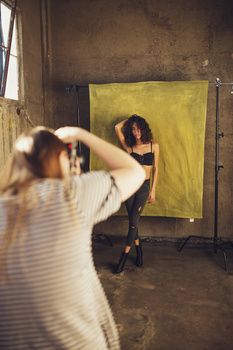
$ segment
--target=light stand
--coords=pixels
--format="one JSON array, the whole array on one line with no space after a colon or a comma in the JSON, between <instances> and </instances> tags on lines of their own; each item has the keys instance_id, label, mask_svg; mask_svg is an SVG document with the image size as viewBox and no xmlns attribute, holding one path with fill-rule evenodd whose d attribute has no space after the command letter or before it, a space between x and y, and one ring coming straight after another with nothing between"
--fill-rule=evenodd
<instances>
[{"instance_id":1,"label":"light stand","mask_svg":"<svg viewBox=\"0 0 233 350\"><path fill-rule=\"evenodd\" d=\"M223 84L226 85L232 85L232 83L222 83L218 77L215 82L216 90L216 123L215 146L215 186L214 209L214 232L213 237L208 237L193 235L188 236L177 250L178 250L180 253L186 244L190 239L195 238L201 240L208 240L213 244L214 252L217 253L217 250L221 250L224 258L225 269L228 273L228 263L226 251L223 246L225 243L220 237L218 231L218 200L219 188L218 183L219 185L219 175L220 171L224 166L220 163L219 154L219 143L220 139L224 137L223 132L220 132L220 88Z\"/></svg>"}]
</instances>

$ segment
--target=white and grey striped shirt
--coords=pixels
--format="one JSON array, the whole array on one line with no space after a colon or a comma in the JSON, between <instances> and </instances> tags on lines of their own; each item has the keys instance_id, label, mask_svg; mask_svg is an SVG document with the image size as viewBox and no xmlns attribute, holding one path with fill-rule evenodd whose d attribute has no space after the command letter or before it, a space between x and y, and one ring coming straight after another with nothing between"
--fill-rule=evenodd
<instances>
[{"instance_id":1,"label":"white and grey striped shirt","mask_svg":"<svg viewBox=\"0 0 233 350\"><path fill-rule=\"evenodd\" d=\"M6 269L7 281L0 283L0 349L18 349L22 350L33 349L70 349L95 350L120 349L117 329L110 308L94 267L91 244L91 237L93 225L105 219L118 210L121 203L121 196L110 174L104 171L97 171L73 177L68 187L62 180L54 179L42 179L31 184L24 195L0 196L0 244L7 229L16 231L16 235L7 251L6 262Z\"/></svg>"}]
</instances>

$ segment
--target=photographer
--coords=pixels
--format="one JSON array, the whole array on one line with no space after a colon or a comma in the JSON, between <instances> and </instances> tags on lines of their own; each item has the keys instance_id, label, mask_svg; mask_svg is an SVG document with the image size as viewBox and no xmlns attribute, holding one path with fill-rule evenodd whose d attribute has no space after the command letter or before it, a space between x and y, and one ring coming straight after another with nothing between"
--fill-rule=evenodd
<instances>
[{"instance_id":1,"label":"photographer","mask_svg":"<svg viewBox=\"0 0 233 350\"><path fill-rule=\"evenodd\" d=\"M122 202L131 196L141 185L145 178L144 170L135 160L123 151L83 129L74 127L64 127L55 132L42 127L38 127L19 137L16 142L8 168L1 177L0 194L0 340L0 349L66 349L99 350L120 348L118 334L112 314L94 267L91 246L91 237L93 225L105 219L118 210ZM65 143L72 143L79 140L104 161L110 171L98 171L70 177L70 163Z\"/></svg>"}]
</instances>

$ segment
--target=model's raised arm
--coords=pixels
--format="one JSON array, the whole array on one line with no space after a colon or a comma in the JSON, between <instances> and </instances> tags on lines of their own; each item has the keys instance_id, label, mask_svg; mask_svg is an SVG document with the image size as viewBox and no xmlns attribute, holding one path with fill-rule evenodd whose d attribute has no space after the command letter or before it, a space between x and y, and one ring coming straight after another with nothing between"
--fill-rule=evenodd
<instances>
[{"instance_id":1,"label":"model's raised arm","mask_svg":"<svg viewBox=\"0 0 233 350\"><path fill-rule=\"evenodd\" d=\"M124 135L122 131L122 127L123 129L125 122L126 124L127 119L125 120L124 120L115 125L115 131L118 138L123 148L129 153L130 151L129 147L126 144Z\"/></svg>"},{"instance_id":2,"label":"model's raised arm","mask_svg":"<svg viewBox=\"0 0 233 350\"><path fill-rule=\"evenodd\" d=\"M124 201L132 195L141 185L145 179L145 172L141 165L126 153L117 147L91 133L86 130L76 127L64 127L57 130L57 131L54 133L66 143L77 141L79 141L83 143L100 158L102 159L109 169L116 182L117 185L121 193L122 201Z\"/></svg>"}]
</instances>

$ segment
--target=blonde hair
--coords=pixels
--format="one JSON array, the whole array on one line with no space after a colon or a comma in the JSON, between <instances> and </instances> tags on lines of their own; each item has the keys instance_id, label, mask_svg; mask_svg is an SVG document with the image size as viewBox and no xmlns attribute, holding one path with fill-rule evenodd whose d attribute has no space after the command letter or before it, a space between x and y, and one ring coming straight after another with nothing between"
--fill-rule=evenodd
<instances>
[{"instance_id":1,"label":"blonde hair","mask_svg":"<svg viewBox=\"0 0 233 350\"><path fill-rule=\"evenodd\" d=\"M0 195L15 195L20 193L20 201L15 201L15 204L12 209L7 212L7 216L5 233L3 234L2 243L0 247L0 277L7 277L1 273L5 270L6 255L10 245L16 238L19 231L19 227L23 220L29 207L27 203L27 190L29 187L30 183L37 179L49 177L62 178L62 172L59 161L59 156L62 151L67 149L65 145L50 129L43 127L36 127L23 134L16 140L12 154L5 167L0 177ZM17 214L17 218L13 217L16 208Z\"/></svg>"},{"instance_id":2,"label":"blonde hair","mask_svg":"<svg viewBox=\"0 0 233 350\"><path fill-rule=\"evenodd\" d=\"M60 151L66 150L65 144L54 134L52 130L44 127L36 127L23 134L16 140L12 154L3 171L0 178L0 193L8 192L15 194L33 180L38 178L55 177L62 178L59 160ZM51 161L55 164L56 169L51 177Z\"/></svg>"}]
</instances>

